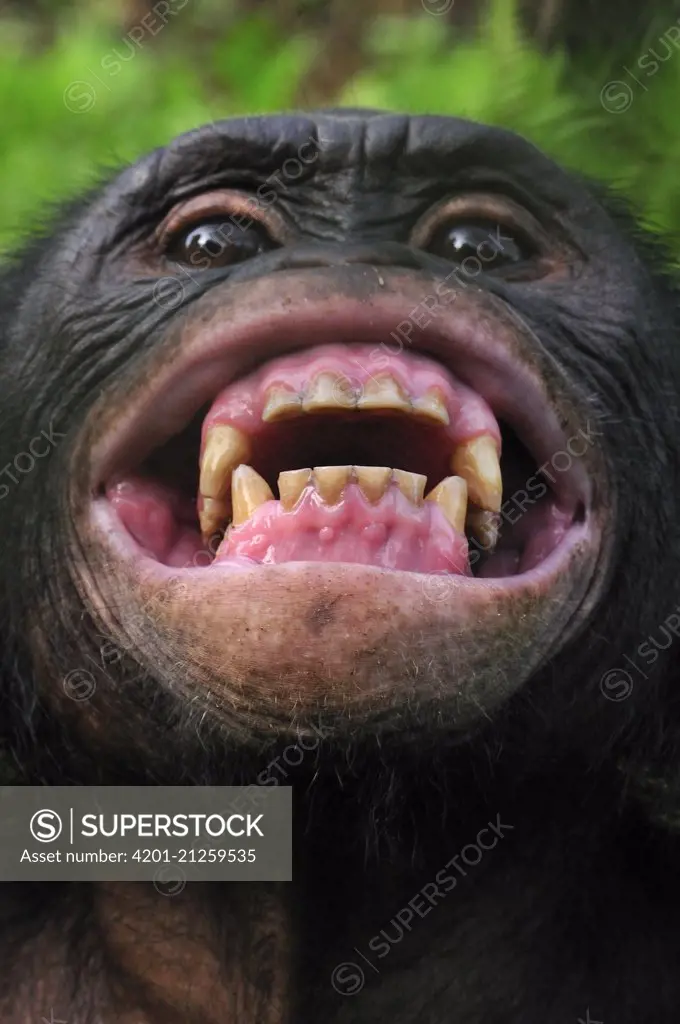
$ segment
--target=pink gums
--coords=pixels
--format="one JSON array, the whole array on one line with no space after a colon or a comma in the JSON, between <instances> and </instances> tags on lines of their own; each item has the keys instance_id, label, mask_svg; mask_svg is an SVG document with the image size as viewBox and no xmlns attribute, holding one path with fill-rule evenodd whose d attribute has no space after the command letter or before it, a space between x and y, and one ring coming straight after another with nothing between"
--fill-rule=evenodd
<instances>
[{"instance_id":1,"label":"pink gums","mask_svg":"<svg viewBox=\"0 0 680 1024\"><path fill-rule=\"evenodd\" d=\"M466 537L454 531L435 503L427 502L417 508L393 485L376 505L368 504L356 484L349 484L337 506L327 506L312 488L308 488L294 509L286 513L278 501L270 501L260 506L246 523L229 529L217 553L216 563L235 557L245 557L259 563L272 564L295 561L316 561L356 563L406 571L469 574Z\"/></svg>"},{"instance_id":2,"label":"pink gums","mask_svg":"<svg viewBox=\"0 0 680 1024\"><path fill-rule=\"evenodd\" d=\"M432 389L438 390L447 408L450 423L446 430L451 444L456 445L482 434L489 434L495 438L500 449L500 433L494 414L482 397L458 381L441 366L425 357L410 353L392 354L379 347L362 345L326 345L271 361L250 376L229 386L217 396L203 424L202 441L203 447L208 429L218 423L229 423L254 438L263 427L262 414L267 398L267 390L272 386L279 386L299 395L321 373L334 373L342 378L342 383L360 395L368 383L390 373L413 400L421 398Z\"/></svg>"}]
</instances>

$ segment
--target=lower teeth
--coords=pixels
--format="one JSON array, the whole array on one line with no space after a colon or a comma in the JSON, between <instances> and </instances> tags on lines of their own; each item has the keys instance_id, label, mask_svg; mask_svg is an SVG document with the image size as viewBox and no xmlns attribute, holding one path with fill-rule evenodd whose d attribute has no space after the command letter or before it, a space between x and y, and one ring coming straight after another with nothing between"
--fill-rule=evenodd
<instances>
[{"instance_id":1,"label":"lower teeth","mask_svg":"<svg viewBox=\"0 0 680 1024\"><path fill-rule=\"evenodd\" d=\"M308 488L313 487L326 505L333 505L339 502L346 487L351 483L357 484L366 500L376 504L393 484L417 507L425 500L435 503L456 532L464 533L466 525L488 551L492 550L498 539L498 515L471 504L468 509L468 483L462 476L450 476L441 481L424 497L426 477L402 470L371 466L328 466L284 471L278 477L279 500L285 512L292 512ZM246 522L260 505L276 498L264 478L248 465L241 464L231 473L231 499L203 497L201 513L201 528L205 539L211 536L218 530L225 528L231 514L231 525L237 527Z\"/></svg>"}]
</instances>

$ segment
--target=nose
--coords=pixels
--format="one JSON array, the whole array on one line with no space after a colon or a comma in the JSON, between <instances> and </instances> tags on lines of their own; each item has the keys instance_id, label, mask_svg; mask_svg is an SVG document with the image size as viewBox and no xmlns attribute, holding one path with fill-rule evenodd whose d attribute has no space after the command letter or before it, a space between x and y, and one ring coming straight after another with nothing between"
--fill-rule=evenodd
<instances>
[{"instance_id":1,"label":"nose","mask_svg":"<svg viewBox=\"0 0 680 1024\"><path fill-rule=\"evenodd\" d=\"M417 270L431 269L432 259L427 254L408 245L391 241L348 243L343 242L331 243L305 242L275 250L265 257L267 271L339 267L354 264L360 264Z\"/></svg>"}]
</instances>

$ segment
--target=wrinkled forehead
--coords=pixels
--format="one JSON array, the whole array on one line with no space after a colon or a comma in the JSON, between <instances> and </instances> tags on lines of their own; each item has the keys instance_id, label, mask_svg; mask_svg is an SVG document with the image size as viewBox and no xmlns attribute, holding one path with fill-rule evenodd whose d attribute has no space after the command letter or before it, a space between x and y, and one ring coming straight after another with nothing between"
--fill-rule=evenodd
<instances>
[{"instance_id":1,"label":"wrinkled forehead","mask_svg":"<svg viewBox=\"0 0 680 1024\"><path fill-rule=\"evenodd\" d=\"M585 197L569 176L526 140L507 130L453 117L415 116L368 111L347 110L227 119L201 126L178 137L137 164L117 181L117 188L127 191L150 186L179 193L198 179L207 185L229 183L229 177L242 184L260 182L278 173L290 187L317 180L331 187L337 180L356 191L412 191L420 193L485 174L512 180L518 188L541 192L547 202L570 205Z\"/></svg>"}]
</instances>

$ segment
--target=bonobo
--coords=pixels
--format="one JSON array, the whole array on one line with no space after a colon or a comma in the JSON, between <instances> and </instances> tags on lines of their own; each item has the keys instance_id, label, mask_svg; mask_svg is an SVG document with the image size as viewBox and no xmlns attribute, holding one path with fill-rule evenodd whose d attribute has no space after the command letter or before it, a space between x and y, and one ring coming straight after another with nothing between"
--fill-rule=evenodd
<instances>
[{"instance_id":1,"label":"bonobo","mask_svg":"<svg viewBox=\"0 0 680 1024\"><path fill-rule=\"evenodd\" d=\"M294 791L294 880L290 883L191 883L171 899L143 883L6 883L0 891L0 1019L8 1022L266 1024L543 1024L675 1022L680 1018L679 754L678 650L680 363L678 292L664 250L644 234L621 203L567 173L514 133L457 119L345 110L223 121L179 137L68 206L6 266L2 280L1 587L3 760L15 785L284 785ZM72 692L79 673L91 683L89 693Z\"/></svg>"}]
</instances>

